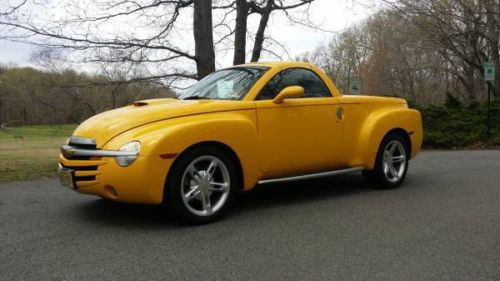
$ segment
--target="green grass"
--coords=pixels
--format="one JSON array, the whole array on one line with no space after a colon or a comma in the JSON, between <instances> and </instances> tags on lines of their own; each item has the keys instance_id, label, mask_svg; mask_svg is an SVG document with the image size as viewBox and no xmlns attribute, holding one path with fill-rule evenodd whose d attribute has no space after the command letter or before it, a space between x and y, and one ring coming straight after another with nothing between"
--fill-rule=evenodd
<instances>
[{"instance_id":1,"label":"green grass","mask_svg":"<svg viewBox=\"0 0 500 281\"><path fill-rule=\"evenodd\" d=\"M77 125L55 125L53 126L45 125L43 126L27 126L3 129L0 130L0 182L30 180L45 177L52 177L56 176L57 169L59 146L65 142L67 138L71 135Z\"/></svg>"}]
</instances>

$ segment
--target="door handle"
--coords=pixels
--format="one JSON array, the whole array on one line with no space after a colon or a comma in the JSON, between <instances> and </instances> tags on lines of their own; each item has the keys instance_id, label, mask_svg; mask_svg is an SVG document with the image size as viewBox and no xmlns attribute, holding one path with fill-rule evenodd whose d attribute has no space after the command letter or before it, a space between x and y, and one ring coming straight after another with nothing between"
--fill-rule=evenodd
<instances>
[{"instance_id":1,"label":"door handle","mask_svg":"<svg viewBox=\"0 0 500 281\"><path fill-rule=\"evenodd\" d=\"M344 109L342 107L338 107L336 111L336 116L338 121L341 120L343 120L344 116Z\"/></svg>"}]
</instances>

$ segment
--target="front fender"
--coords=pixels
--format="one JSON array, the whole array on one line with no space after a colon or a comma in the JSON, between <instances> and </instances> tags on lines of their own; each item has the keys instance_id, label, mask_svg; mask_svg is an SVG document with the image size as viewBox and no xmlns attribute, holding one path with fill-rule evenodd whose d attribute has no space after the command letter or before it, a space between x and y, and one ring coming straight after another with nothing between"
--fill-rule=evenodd
<instances>
[{"instance_id":1,"label":"front fender","mask_svg":"<svg viewBox=\"0 0 500 281\"><path fill-rule=\"evenodd\" d=\"M255 110L242 110L238 111L221 112L180 117L144 125L126 132L114 138L106 144L104 148L115 149L130 141L137 140L141 141L141 155L161 159L160 155L171 155L163 160L165 169L161 171L163 182L159 188L163 191L164 180L175 158L192 145L207 141L222 143L229 147L237 154L242 167L244 178L244 190L249 189L254 186L260 175L259 163L257 156L254 152L257 135ZM148 177L151 175L143 175Z\"/></svg>"},{"instance_id":2,"label":"front fender","mask_svg":"<svg viewBox=\"0 0 500 281\"><path fill-rule=\"evenodd\" d=\"M368 115L360 129L355 155L351 166L361 166L369 170L373 168L378 150L381 143L386 134L392 130L401 129L407 133L411 142L411 157L414 157L420 150L422 142L423 136L422 122L420 112L416 110L404 108L396 108L391 110L383 109L378 110Z\"/></svg>"}]
</instances>

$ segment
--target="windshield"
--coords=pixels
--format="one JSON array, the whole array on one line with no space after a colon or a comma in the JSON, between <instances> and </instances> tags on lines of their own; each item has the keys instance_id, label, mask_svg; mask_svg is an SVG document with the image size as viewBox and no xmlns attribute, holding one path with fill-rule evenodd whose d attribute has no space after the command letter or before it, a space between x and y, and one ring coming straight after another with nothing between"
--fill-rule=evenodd
<instances>
[{"instance_id":1,"label":"windshield","mask_svg":"<svg viewBox=\"0 0 500 281\"><path fill-rule=\"evenodd\" d=\"M224 69L213 73L201 80L180 97L182 99L202 99L225 100L238 100L242 99L253 85L269 68L263 67L238 67L234 68Z\"/></svg>"}]
</instances>

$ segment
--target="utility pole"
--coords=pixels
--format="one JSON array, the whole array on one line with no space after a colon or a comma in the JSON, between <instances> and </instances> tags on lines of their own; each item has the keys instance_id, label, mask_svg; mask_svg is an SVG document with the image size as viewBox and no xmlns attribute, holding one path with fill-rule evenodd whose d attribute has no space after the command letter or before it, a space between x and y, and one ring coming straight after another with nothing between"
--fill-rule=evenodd
<instances>
[{"instance_id":1,"label":"utility pole","mask_svg":"<svg viewBox=\"0 0 500 281\"><path fill-rule=\"evenodd\" d=\"M490 138L491 136L491 131L490 133L491 128L490 115L490 111L491 95L493 88L492 82L488 81L487 83L488 87L487 106L487 137Z\"/></svg>"},{"instance_id":2,"label":"utility pole","mask_svg":"<svg viewBox=\"0 0 500 281\"><path fill-rule=\"evenodd\" d=\"M490 113L491 94L493 90L493 83L495 80L495 65L492 63L488 62L484 64L484 77L486 82L488 86L487 107L487 137L490 138L491 134Z\"/></svg>"}]
</instances>

